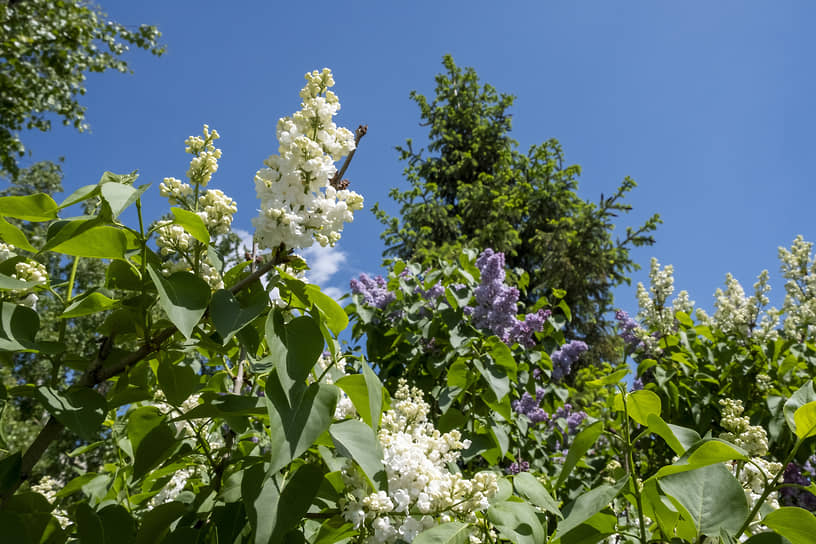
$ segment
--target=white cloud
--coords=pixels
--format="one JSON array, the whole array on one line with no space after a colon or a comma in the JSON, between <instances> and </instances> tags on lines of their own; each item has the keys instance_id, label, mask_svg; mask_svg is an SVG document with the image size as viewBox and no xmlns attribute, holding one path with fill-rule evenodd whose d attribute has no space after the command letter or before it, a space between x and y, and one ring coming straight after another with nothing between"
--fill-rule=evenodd
<instances>
[{"instance_id":1,"label":"white cloud","mask_svg":"<svg viewBox=\"0 0 816 544\"><path fill-rule=\"evenodd\" d=\"M336 287L328 287L324 288L321 288L321 291L332 298L336 301L339 301L341 297L345 294L340 288Z\"/></svg>"},{"instance_id":2,"label":"white cloud","mask_svg":"<svg viewBox=\"0 0 816 544\"><path fill-rule=\"evenodd\" d=\"M306 273L309 281L321 286L327 282L332 275L334 275L347 260L347 254L336 247L324 247L315 245L300 252L311 269ZM326 290L333 289L328 287Z\"/></svg>"}]
</instances>

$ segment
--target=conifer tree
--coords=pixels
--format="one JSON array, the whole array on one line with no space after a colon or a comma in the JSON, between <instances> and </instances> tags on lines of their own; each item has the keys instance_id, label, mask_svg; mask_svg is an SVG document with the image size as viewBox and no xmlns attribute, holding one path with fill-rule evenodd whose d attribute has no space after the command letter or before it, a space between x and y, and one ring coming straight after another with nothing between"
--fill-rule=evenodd
<instances>
[{"instance_id":1,"label":"conifer tree","mask_svg":"<svg viewBox=\"0 0 816 544\"><path fill-rule=\"evenodd\" d=\"M518 143L510 136L513 96L498 93L490 84L482 84L473 68L459 68L449 54L443 58L444 72L436 76L436 92L432 100L414 91L410 95L420 108L421 125L428 127L427 150L416 150L411 140L398 149L400 159L407 162L405 173L410 189L393 188L390 195L400 206L399 217L392 217L376 205L373 211L385 226L382 237L387 246L383 256L420 261L457 254L464 247L505 252L507 265L527 274L530 283L523 298L530 307L542 296L551 296L556 289L564 290L573 318L566 328L569 335L592 344L595 357L612 357L617 342L610 335L610 312L613 308L613 288L629 280L628 274L639 267L630 257L630 248L654 244L652 233L661 221L656 213L638 228L627 227L624 236L614 237L615 217L632 209L623 199L637 184L627 176L609 198L602 195L598 203L583 200L576 193L581 168L576 165L566 166L563 149L555 138L530 147L526 154L518 150Z\"/></svg>"}]
</instances>

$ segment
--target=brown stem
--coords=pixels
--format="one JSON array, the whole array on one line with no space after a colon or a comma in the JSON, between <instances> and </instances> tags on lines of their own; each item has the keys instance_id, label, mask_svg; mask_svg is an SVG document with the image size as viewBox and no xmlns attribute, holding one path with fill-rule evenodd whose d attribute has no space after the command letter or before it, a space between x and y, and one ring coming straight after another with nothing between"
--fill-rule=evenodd
<instances>
[{"instance_id":1,"label":"brown stem","mask_svg":"<svg viewBox=\"0 0 816 544\"><path fill-rule=\"evenodd\" d=\"M351 151L345 160L341 168L333 177L330 182L333 187L338 190L347 188L348 184L348 181L342 179L355 154L358 145L362 137L366 135L368 129L367 125L359 125L355 132L355 149Z\"/></svg>"}]
</instances>

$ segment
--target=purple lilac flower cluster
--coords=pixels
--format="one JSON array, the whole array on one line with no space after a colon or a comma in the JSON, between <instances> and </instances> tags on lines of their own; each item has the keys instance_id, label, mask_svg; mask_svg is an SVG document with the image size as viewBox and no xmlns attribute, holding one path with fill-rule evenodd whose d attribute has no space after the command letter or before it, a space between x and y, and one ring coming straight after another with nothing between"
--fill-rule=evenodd
<instances>
[{"instance_id":1,"label":"purple lilac flower cluster","mask_svg":"<svg viewBox=\"0 0 816 544\"><path fill-rule=\"evenodd\" d=\"M813 455L801 466L795 463L789 463L784 472L784 483L800 485L805 487L809 486L814 477L816 477L816 455ZM783 504L787 506L794 506L803 508L812 512L816 512L816 495L802 489L793 487L783 487L780 491Z\"/></svg>"},{"instance_id":2,"label":"purple lilac flower cluster","mask_svg":"<svg viewBox=\"0 0 816 544\"><path fill-rule=\"evenodd\" d=\"M554 352L551 356L552 364L553 362L552 380L559 381L570 373L572 365L579 356L588 349L587 344L579 340L572 340Z\"/></svg>"},{"instance_id":3,"label":"purple lilac flower cluster","mask_svg":"<svg viewBox=\"0 0 816 544\"><path fill-rule=\"evenodd\" d=\"M551 430L555 429L558 420L563 418L566 422L567 426L566 430L569 435L574 435L577 431L578 426L588 417L587 413L583 411L573 411L572 404L566 403L563 407L559 407L549 420L549 426Z\"/></svg>"},{"instance_id":4,"label":"purple lilac flower cluster","mask_svg":"<svg viewBox=\"0 0 816 544\"><path fill-rule=\"evenodd\" d=\"M538 406L544 395L544 390L541 388L537 388L535 398L527 392L523 393L521 399L512 401L511 406L516 413L525 415L532 423L538 423L547 421L550 415Z\"/></svg>"},{"instance_id":5,"label":"purple lilac flower cluster","mask_svg":"<svg viewBox=\"0 0 816 544\"><path fill-rule=\"evenodd\" d=\"M525 472L529 471L530 467L529 461L520 460L512 463L505 469L505 474L515 475L521 472Z\"/></svg>"},{"instance_id":6,"label":"purple lilac flower cluster","mask_svg":"<svg viewBox=\"0 0 816 544\"><path fill-rule=\"evenodd\" d=\"M440 281L434 286L427 290L422 289L421 285L417 285L414 292L420 294L420 296L430 302L435 302L438 298L444 294L445 289Z\"/></svg>"},{"instance_id":7,"label":"purple lilac flower cluster","mask_svg":"<svg viewBox=\"0 0 816 544\"><path fill-rule=\"evenodd\" d=\"M544 323L550 314L549 310L540 310L535 313L526 315L523 322L516 317L519 292L517 288L508 286L504 283L506 276L504 254L486 248L475 262L481 273L480 285L474 290L477 306L465 308L465 312L471 316L476 327L489 330L498 336L508 345L518 343L526 347L531 347L535 344L533 333L542 331Z\"/></svg>"},{"instance_id":8,"label":"purple lilac flower cluster","mask_svg":"<svg viewBox=\"0 0 816 544\"><path fill-rule=\"evenodd\" d=\"M381 309L385 308L389 303L395 300L395 295L387 289L385 279L379 275L372 279L367 274L363 273L356 279L351 279L350 286L353 294L357 294L362 295L364 304Z\"/></svg>"}]
</instances>

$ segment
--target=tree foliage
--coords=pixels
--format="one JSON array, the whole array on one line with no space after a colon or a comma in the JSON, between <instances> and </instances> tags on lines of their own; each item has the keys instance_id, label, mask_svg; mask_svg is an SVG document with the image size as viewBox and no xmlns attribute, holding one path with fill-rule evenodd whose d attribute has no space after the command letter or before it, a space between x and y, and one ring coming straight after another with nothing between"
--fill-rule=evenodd
<instances>
[{"instance_id":1,"label":"tree foliage","mask_svg":"<svg viewBox=\"0 0 816 544\"><path fill-rule=\"evenodd\" d=\"M160 56L164 49L157 42L160 34L155 27L146 25L131 29L112 21L97 6L85 1L5 0L0 2L0 126L0 167L13 177L19 169L17 161L24 154L25 148L18 133L25 129L50 130L53 116L59 117L65 125L71 125L81 131L85 129L85 107L79 103L78 97L86 92L84 81L89 72L128 71L128 64L122 57L130 44Z\"/></svg>"},{"instance_id":2,"label":"tree foliage","mask_svg":"<svg viewBox=\"0 0 816 544\"><path fill-rule=\"evenodd\" d=\"M65 343L67 355L61 359L67 364L55 364L57 360L26 351L1 354L8 364L0 367L0 377L4 386L12 387L20 383L30 383L39 386L59 387L67 380L70 361L92 356L100 348L94 335L88 333L99 329L103 319L98 315L89 315L68 319L60 319L63 308L58 300L50 296L39 296L36 307L41 320L39 335L42 340ZM0 431L0 448L10 451L22 449L32 441L45 414L39 403L33 397L17 397L10 400L3 411L4 426ZM94 450L90 455L68 457L69 453L80 445L75 436L61 435L56 446L48 450L38 466L37 472L62 479L67 479L85 471L88 466L98 465L106 448ZM63 192L61 166L44 160L21 170L8 188L0 192L0 197L13 196L22 197L39 193L56 194ZM74 275L76 292L83 292L105 285L105 264L99 260L77 260ZM69 278L75 261L54 253L46 252L32 256L44 266L51 278ZM19 228L30 242L39 246L47 237L47 224L6 218L8 222Z\"/></svg>"},{"instance_id":3,"label":"tree foliage","mask_svg":"<svg viewBox=\"0 0 816 544\"><path fill-rule=\"evenodd\" d=\"M555 138L531 147L526 154L518 150L518 143L510 137L512 96L498 93L490 84L482 84L473 68L459 69L450 55L443 58L445 72L436 76L435 97L431 100L414 91L410 96L419 106L423 126L428 126L428 150L415 150L411 140L398 149L401 160L408 162L404 172L411 187L404 192L395 187L389 195L400 205L400 217L392 217L376 206L374 212L386 226L382 236L387 246L384 256L423 261L434 255L456 255L462 247L489 248L505 253L508 266L525 271L530 279L525 299L529 304L560 289L567 291L565 300L572 311L573 322L568 328L568 335L582 338L597 348L610 345L607 313L613 308L612 288L630 280L628 274L638 266L630 257L631 248L655 243L651 234L661 221L656 213L638 228L628 228L622 237L613 236L615 217L632 209L623 199L636 183L627 177L612 195L594 203L581 199L576 192L581 169L576 165L566 166L562 148Z\"/></svg>"}]
</instances>

